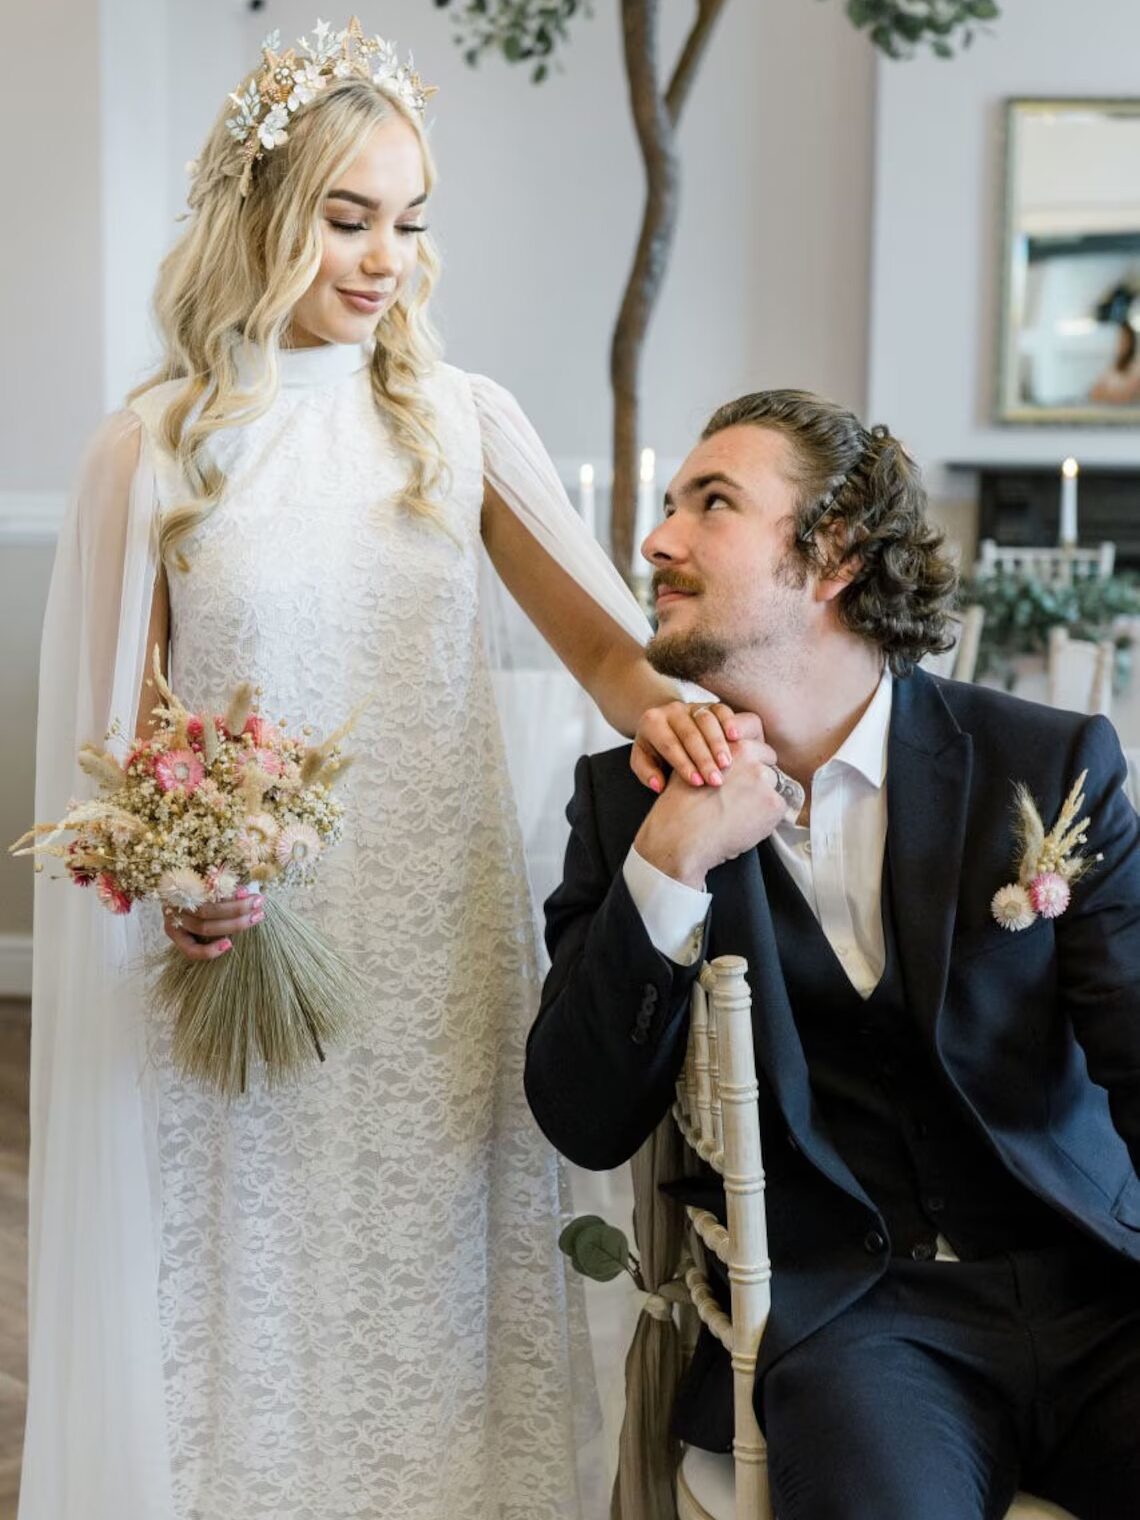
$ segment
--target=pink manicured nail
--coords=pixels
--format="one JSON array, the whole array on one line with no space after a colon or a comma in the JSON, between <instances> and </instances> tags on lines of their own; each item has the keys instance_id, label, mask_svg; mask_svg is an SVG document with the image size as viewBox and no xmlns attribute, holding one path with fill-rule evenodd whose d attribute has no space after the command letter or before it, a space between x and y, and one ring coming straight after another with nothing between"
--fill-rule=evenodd
<instances>
[{"instance_id":1,"label":"pink manicured nail","mask_svg":"<svg viewBox=\"0 0 1140 1520\"><path fill-rule=\"evenodd\" d=\"M699 772L695 771L691 774L690 780L692 785L696 786L700 786L704 784L703 778Z\"/></svg>"},{"instance_id":2,"label":"pink manicured nail","mask_svg":"<svg viewBox=\"0 0 1140 1520\"><path fill-rule=\"evenodd\" d=\"M223 952L229 951L232 947L232 941L227 939L220 942L220 947Z\"/></svg>"},{"instance_id":3,"label":"pink manicured nail","mask_svg":"<svg viewBox=\"0 0 1140 1520\"><path fill-rule=\"evenodd\" d=\"M249 888L242 886L235 891L235 900L243 900L251 895Z\"/></svg>"},{"instance_id":4,"label":"pink manicured nail","mask_svg":"<svg viewBox=\"0 0 1140 1520\"><path fill-rule=\"evenodd\" d=\"M251 924L257 924L263 921L264 917L264 912L258 912L251 916Z\"/></svg>"},{"instance_id":5,"label":"pink manicured nail","mask_svg":"<svg viewBox=\"0 0 1140 1520\"><path fill-rule=\"evenodd\" d=\"M726 736L730 741L734 742L739 739L739 731L735 726L731 726L726 729Z\"/></svg>"},{"instance_id":6,"label":"pink manicured nail","mask_svg":"<svg viewBox=\"0 0 1140 1520\"><path fill-rule=\"evenodd\" d=\"M721 751L717 757L718 765L724 768L728 768L731 763L731 758L727 751Z\"/></svg>"},{"instance_id":7,"label":"pink manicured nail","mask_svg":"<svg viewBox=\"0 0 1140 1520\"><path fill-rule=\"evenodd\" d=\"M658 793L662 792L662 782L659 776L652 776L648 783L651 789Z\"/></svg>"},{"instance_id":8,"label":"pink manicured nail","mask_svg":"<svg viewBox=\"0 0 1140 1520\"><path fill-rule=\"evenodd\" d=\"M718 770L714 770L709 773L708 781L710 785L719 786L723 784L723 779Z\"/></svg>"}]
</instances>

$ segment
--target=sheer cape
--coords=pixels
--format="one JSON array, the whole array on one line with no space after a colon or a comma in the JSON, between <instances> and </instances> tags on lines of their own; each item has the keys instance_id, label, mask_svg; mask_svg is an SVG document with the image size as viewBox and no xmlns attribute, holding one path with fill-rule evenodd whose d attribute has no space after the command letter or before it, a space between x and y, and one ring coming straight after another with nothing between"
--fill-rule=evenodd
<instances>
[{"instance_id":1,"label":"sheer cape","mask_svg":"<svg viewBox=\"0 0 1140 1520\"><path fill-rule=\"evenodd\" d=\"M147 1065L141 931L137 913L117 917L47 868L35 884L29 1243L29 1395L20 1520L174 1520L158 1301L161 1212L157 1156L158 1117L154 1076ZM110 746L125 754L143 681L149 613L158 565L155 466L138 416L127 410L108 419L89 448L75 499L62 527L46 612L41 662L35 819L60 818L70 800L93 790L74 762L79 747L117 727ZM617 740L490 573L483 610L525 840L542 889L553 883L562 849L561 809L570 790L570 765L581 751ZM619 627L643 643L649 625L606 556L582 526L537 435L511 396L487 379L470 377L483 437L485 475L538 543L582 586Z\"/></svg>"}]
</instances>

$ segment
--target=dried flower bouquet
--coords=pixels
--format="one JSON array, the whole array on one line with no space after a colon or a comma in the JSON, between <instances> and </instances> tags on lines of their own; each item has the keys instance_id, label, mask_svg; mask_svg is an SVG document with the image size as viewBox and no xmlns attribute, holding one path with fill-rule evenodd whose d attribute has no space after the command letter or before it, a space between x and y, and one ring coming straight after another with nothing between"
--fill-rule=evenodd
<instances>
[{"instance_id":1,"label":"dried flower bouquet","mask_svg":"<svg viewBox=\"0 0 1140 1520\"><path fill-rule=\"evenodd\" d=\"M137 901L156 900L175 913L234 898L246 883L275 890L314 881L320 855L343 835L343 810L331 789L349 762L338 747L352 727L352 719L320 744L310 744L253 712L254 690L247 682L237 687L223 715L190 712L162 677L156 649L153 674L161 702L155 709L152 736L135 740L124 762L94 745L83 746L78 763L100 785L98 798L72 803L60 822L37 825L11 848L15 854L47 854L62 859L73 882L92 889L112 913L127 913ZM274 890L266 891L264 922L234 937L231 950L212 961L191 960L172 947L163 953L155 976L154 999L173 1019L173 1060L184 1073L231 1096L244 1093L258 1064L270 1085L295 1076L340 1035L360 1000L362 983L343 955Z\"/></svg>"}]
</instances>

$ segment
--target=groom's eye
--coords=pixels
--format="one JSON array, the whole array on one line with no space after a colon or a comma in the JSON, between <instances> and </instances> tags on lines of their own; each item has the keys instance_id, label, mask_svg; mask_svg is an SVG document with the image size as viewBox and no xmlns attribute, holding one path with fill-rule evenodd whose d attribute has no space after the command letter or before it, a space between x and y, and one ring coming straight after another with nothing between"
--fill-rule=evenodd
<instances>
[{"instance_id":1,"label":"groom's eye","mask_svg":"<svg viewBox=\"0 0 1140 1520\"><path fill-rule=\"evenodd\" d=\"M707 497L705 502L706 510L710 510L717 506L725 507L731 505L723 495L712 493Z\"/></svg>"}]
</instances>

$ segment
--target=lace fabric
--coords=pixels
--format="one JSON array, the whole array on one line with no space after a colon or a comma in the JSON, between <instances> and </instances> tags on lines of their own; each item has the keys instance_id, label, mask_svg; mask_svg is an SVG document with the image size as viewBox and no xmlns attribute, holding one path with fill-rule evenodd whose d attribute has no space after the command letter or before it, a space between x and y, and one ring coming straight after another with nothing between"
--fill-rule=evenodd
<instances>
[{"instance_id":1,"label":"lace fabric","mask_svg":"<svg viewBox=\"0 0 1140 1520\"><path fill-rule=\"evenodd\" d=\"M23 1520L120 1520L124 1513L156 1520L356 1520L578 1520L577 1453L590 1369L582 1300L556 1249L562 1209L558 1163L528 1115L522 1089L522 1045L538 996L539 961L523 851L480 612L480 511L484 472L508 479L502 453L520 447L513 404L442 365L430 385L451 472L446 535L392 504L401 475L361 369L341 355L301 382L287 374L271 411L221 444L231 489L188 546L189 574L171 576L172 683L188 703L217 706L240 676L260 685L264 713L328 731L371 696L351 743L357 761L342 786L351 826L303 902L305 912L358 961L374 992L367 1017L305 1082L229 1103L177 1079L168 1060L169 1032L156 1022L136 977L102 997L128 1035L114 1056L133 1111L107 1111L112 1085L87 1098L93 1154L68 1153L75 1136L58 1103L84 1080L74 1071L59 986L40 988L38 1162L33 1179L33 1343ZM161 504L179 499L176 465L154 440L168 393L161 387L139 399L119 434L143 433L132 496L139 549L123 561L149 594L154 562L143 480ZM95 1218L86 1276L65 1263L58 1178L42 1159L54 1112L57 1162L77 1199L97 1169L101 1187L134 1221L131 1236L107 1239L117 1222ZM47 1327L82 1281L96 1300L116 1264L123 1286L99 1304L106 1341L75 1350ZM44 1401L63 1386L94 1394L109 1364L128 1385L140 1424ZM146 611L119 601L116 691L100 707L122 706L140 666ZM553 535L587 563L601 552L578 541L560 487L545 480ZM643 635L641 616L603 571L590 588L602 604ZM71 552L60 560L57 613L88 571ZM106 1133L138 1149L126 1176L105 1165ZM40 734L54 746L80 719L58 714ZM101 931L95 903L54 883L81 903L88 937ZM155 917L131 931L153 948L164 943ZM45 1245L36 1213L58 1217L57 1236ZM501 415L517 436L495 436L488 415ZM58 680L58 653L45 662L44 681ZM61 649L83 630L59 627ZM60 803L40 793L40 817ZM124 1265L124 1237L141 1247Z\"/></svg>"}]
</instances>

